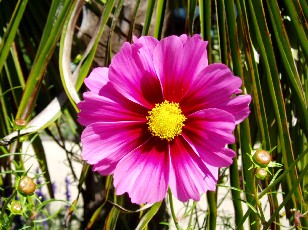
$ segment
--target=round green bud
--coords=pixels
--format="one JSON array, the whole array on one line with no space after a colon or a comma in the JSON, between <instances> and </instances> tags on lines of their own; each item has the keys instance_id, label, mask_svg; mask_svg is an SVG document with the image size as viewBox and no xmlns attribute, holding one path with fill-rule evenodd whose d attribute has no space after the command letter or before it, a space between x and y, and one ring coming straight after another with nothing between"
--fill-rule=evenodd
<instances>
[{"instance_id":1,"label":"round green bud","mask_svg":"<svg viewBox=\"0 0 308 230\"><path fill-rule=\"evenodd\" d=\"M33 180L34 179L27 176L25 176L21 178L18 184L18 190L21 194L26 195L32 195L36 189L36 185Z\"/></svg>"},{"instance_id":2,"label":"round green bud","mask_svg":"<svg viewBox=\"0 0 308 230\"><path fill-rule=\"evenodd\" d=\"M10 205L10 211L14 213L15 214L21 214L23 212L23 208L22 204L18 201L13 201Z\"/></svg>"},{"instance_id":3,"label":"round green bud","mask_svg":"<svg viewBox=\"0 0 308 230\"><path fill-rule=\"evenodd\" d=\"M268 173L265 169L261 168L257 168L255 173L256 177L262 180L266 178L268 174Z\"/></svg>"},{"instance_id":4,"label":"round green bud","mask_svg":"<svg viewBox=\"0 0 308 230\"><path fill-rule=\"evenodd\" d=\"M253 156L253 158L254 162L262 167L266 167L272 160L272 158L269 152L265 150L257 150Z\"/></svg>"},{"instance_id":5,"label":"round green bud","mask_svg":"<svg viewBox=\"0 0 308 230\"><path fill-rule=\"evenodd\" d=\"M27 125L27 121L23 119L16 119L14 122L15 129L17 130L21 130Z\"/></svg>"}]
</instances>

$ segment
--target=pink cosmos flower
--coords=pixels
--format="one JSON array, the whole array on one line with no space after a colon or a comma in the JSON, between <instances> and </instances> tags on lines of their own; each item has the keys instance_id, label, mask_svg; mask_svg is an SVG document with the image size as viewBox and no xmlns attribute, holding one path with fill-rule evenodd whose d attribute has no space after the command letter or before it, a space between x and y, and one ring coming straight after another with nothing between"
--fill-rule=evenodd
<instances>
[{"instance_id":1,"label":"pink cosmos flower","mask_svg":"<svg viewBox=\"0 0 308 230\"><path fill-rule=\"evenodd\" d=\"M115 190L117 195L128 193L132 202L137 204L158 202L164 199L169 186L175 198L184 202L190 199L199 200L201 194L209 190L215 190L218 177L218 167L228 167L236 153L225 146L235 142L233 131L236 125L245 119L249 114L249 104L252 98L248 95L239 95L242 82L240 78L233 75L229 68L222 64L208 64L206 47L207 43L198 35L191 37L183 35L167 37L159 41L152 37L144 36L138 39L134 38L134 44L125 43L119 53L114 56L109 68L96 68L84 82L90 91L83 94L84 100L77 105L80 110L78 121L86 127L81 136L83 148L82 156L85 161L93 166L93 170L103 175L113 174Z\"/></svg>"}]
</instances>

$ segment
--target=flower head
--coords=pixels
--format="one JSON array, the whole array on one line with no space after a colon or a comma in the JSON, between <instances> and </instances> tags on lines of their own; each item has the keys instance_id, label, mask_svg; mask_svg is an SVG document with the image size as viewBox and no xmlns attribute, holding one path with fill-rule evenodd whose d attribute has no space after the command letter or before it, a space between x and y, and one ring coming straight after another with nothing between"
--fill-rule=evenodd
<instances>
[{"instance_id":1,"label":"flower head","mask_svg":"<svg viewBox=\"0 0 308 230\"><path fill-rule=\"evenodd\" d=\"M135 38L133 44L125 43L119 53L114 56L109 68L95 68L85 82L90 91L83 93L84 100L78 104L80 111L78 121L86 127L82 134L81 139L83 146L83 159L93 166L93 170L105 175L113 174L116 194L128 193L133 203L153 203L161 200L165 197L168 187L179 200L184 202L190 199L199 200L201 194L209 190L215 190L218 176L218 167L228 167L236 153L225 146L235 142L233 133L234 127L248 116L251 97L247 95L239 95L242 82L240 78L233 75L229 68L222 64L208 64L206 47L208 42L202 40L198 34L192 37L184 35L167 37L159 41L152 37L144 36L139 39Z\"/></svg>"}]
</instances>

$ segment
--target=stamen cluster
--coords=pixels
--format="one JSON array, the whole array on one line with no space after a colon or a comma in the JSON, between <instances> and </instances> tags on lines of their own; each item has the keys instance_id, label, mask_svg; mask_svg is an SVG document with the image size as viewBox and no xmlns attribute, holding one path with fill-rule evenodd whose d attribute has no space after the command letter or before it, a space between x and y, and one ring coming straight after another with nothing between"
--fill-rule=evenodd
<instances>
[{"instance_id":1,"label":"stamen cluster","mask_svg":"<svg viewBox=\"0 0 308 230\"><path fill-rule=\"evenodd\" d=\"M166 139L169 141L173 140L175 136L180 135L182 131L182 127L185 126L183 122L187 119L183 114L178 103L171 102L171 103L166 100L162 103L154 105L156 106L149 112L149 116L147 116L149 129L153 136L156 136L162 139Z\"/></svg>"}]
</instances>

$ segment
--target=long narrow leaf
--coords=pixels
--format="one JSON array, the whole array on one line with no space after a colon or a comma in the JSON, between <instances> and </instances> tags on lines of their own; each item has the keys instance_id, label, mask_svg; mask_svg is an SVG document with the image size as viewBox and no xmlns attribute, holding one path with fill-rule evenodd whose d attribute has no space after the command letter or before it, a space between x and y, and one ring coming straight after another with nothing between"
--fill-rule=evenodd
<instances>
[{"instance_id":1,"label":"long narrow leaf","mask_svg":"<svg viewBox=\"0 0 308 230\"><path fill-rule=\"evenodd\" d=\"M75 1L53 1L44 32L38 49L36 58L32 66L26 85L23 96L18 109L16 116L16 118L28 119L34 107L38 93L39 88L42 81L43 75L56 45L61 34L61 29L63 26L68 13Z\"/></svg>"},{"instance_id":2,"label":"long narrow leaf","mask_svg":"<svg viewBox=\"0 0 308 230\"><path fill-rule=\"evenodd\" d=\"M73 39L73 34L74 30L79 14L82 11L83 1L79 0L75 6L72 10L70 17L67 18L67 21L62 30L62 34L60 44L59 64L62 84L68 97L74 108L78 111L76 104L80 101L79 97L75 88L75 82L73 81L73 77L71 67L71 50Z\"/></svg>"},{"instance_id":3,"label":"long narrow leaf","mask_svg":"<svg viewBox=\"0 0 308 230\"><path fill-rule=\"evenodd\" d=\"M27 5L28 0L19 0L16 5L15 9L12 16L5 33L2 40L0 44L0 72L1 72L10 49L11 45L13 42L18 29L19 24L23 16L23 14Z\"/></svg>"},{"instance_id":4,"label":"long narrow leaf","mask_svg":"<svg viewBox=\"0 0 308 230\"><path fill-rule=\"evenodd\" d=\"M138 227L137 225L136 230L142 230L146 228L149 222L158 211L162 203L163 202L158 202L154 204L153 205L141 219L139 222Z\"/></svg>"}]
</instances>

